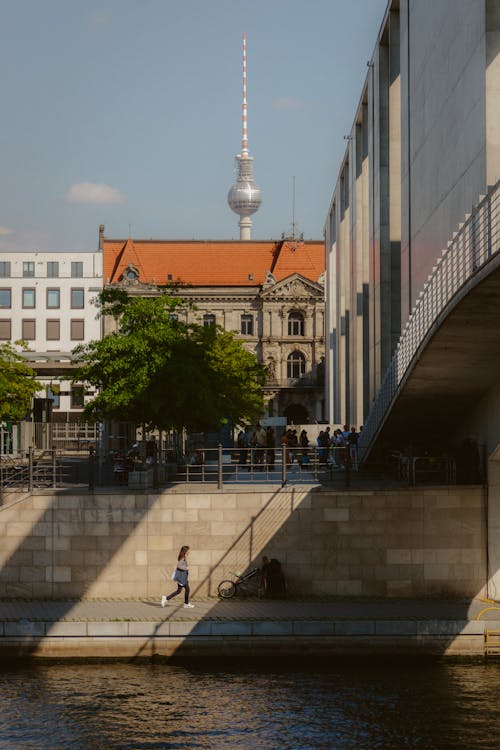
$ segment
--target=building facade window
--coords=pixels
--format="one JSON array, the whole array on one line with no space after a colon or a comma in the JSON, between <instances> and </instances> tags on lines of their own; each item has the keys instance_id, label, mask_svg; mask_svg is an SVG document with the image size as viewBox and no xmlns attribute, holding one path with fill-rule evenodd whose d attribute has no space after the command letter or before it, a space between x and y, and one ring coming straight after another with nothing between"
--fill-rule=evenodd
<instances>
[{"instance_id":1,"label":"building facade window","mask_svg":"<svg viewBox=\"0 0 500 750\"><path fill-rule=\"evenodd\" d=\"M11 319L0 319L0 340L6 341L11 339Z\"/></svg>"},{"instance_id":2,"label":"building facade window","mask_svg":"<svg viewBox=\"0 0 500 750\"><path fill-rule=\"evenodd\" d=\"M216 320L215 315L211 314L205 314L203 317L203 326L207 327L216 324Z\"/></svg>"},{"instance_id":3,"label":"building facade window","mask_svg":"<svg viewBox=\"0 0 500 750\"><path fill-rule=\"evenodd\" d=\"M56 341L60 340L60 320L52 319L48 319L46 322L46 339L52 341Z\"/></svg>"},{"instance_id":4,"label":"building facade window","mask_svg":"<svg viewBox=\"0 0 500 750\"><path fill-rule=\"evenodd\" d=\"M23 277L26 278L31 278L35 276L35 265L34 261L24 261L23 264Z\"/></svg>"},{"instance_id":5,"label":"building facade window","mask_svg":"<svg viewBox=\"0 0 500 750\"><path fill-rule=\"evenodd\" d=\"M70 337L72 341L80 341L84 339L84 320L82 319L76 320L72 319L70 323Z\"/></svg>"},{"instance_id":6,"label":"building facade window","mask_svg":"<svg viewBox=\"0 0 500 750\"><path fill-rule=\"evenodd\" d=\"M288 336L304 336L304 317L302 313L296 312L291 312L288 317Z\"/></svg>"},{"instance_id":7,"label":"building facade window","mask_svg":"<svg viewBox=\"0 0 500 750\"><path fill-rule=\"evenodd\" d=\"M83 386L73 385L71 388L71 408L76 409L82 409L84 406L84 390Z\"/></svg>"},{"instance_id":8,"label":"building facade window","mask_svg":"<svg viewBox=\"0 0 500 750\"><path fill-rule=\"evenodd\" d=\"M47 264L47 277L50 278L55 278L59 277L59 262L57 261L48 261Z\"/></svg>"},{"instance_id":9,"label":"building facade window","mask_svg":"<svg viewBox=\"0 0 500 750\"><path fill-rule=\"evenodd\" d=\"M84 309L84 288L71 288L71 309Z\"/></svg>"},{"instance_id":10,"label":"building facade window","mask_svg":"<svg viewBox=\"0 0 500 750\"><path fill-rule=\"evenodd\" d=\"M0 288L0 308L7 309L11 309L12 294L10 288Z\"/></svg>"},{"instance_id":11,"label":"building facade window","mask_svg":"<svg viewBox=\"0 0 500 750\"><path fill-rule=\"evenodd\" d=\"M47 290L46 305L48 309L60 309L60 289L56 288L48 288Z\"/></svg>"},{"instance_id":12,"label":"building facade window","mask_svg":"<svg viewBox=\"0 0 500 750\"><path fill-rule=\"evenodd\" d=\"M9 278L11 275L11 265L10 261L0 261L0 278Z\"/></svg>"},{"instance_id":13,"label":"building facade window","mask_svg":"<svg viewBox=\"0 0 500 750\"><path fill-rule=\"evenodd\" d=\"M31 341L36 339L36 321L33 319L22 319L22 339L26 341Z\"/></svg>"},{"instance_id":14,"label":"building facade window","mask_svg":"<svg viewBox=\"0 0 500 750\"><path fill-rule=\"evenodd\" d=\"M287 361L287 377L295 379L302 377L305 375L306 362L305 357L302 353L298 351L294 351L288 356Z\"/></svg>"},{"instance_id":15,"label":"building facade window","mask_svg":"<svg viewBox=\"0 0 500 750\"><path fill-rule=\"evenodd\" d=\"M83 262L81 261L72 261L71 264L71 277L74 278L82 278L83 276Z\"/></svg>"},{"instance_id":16,"label":"building facade window","mask_svg":"<svg viewBox=\"0 0 500 750\"><path fill-rule=\"evenodd\" d=\"M252 315L248 314L241 314L241 335L247 335L252 336L254 333L254 319Z\"/></svg>"},{"instance_id":17,"label":"building facade window","mask_svg":"<svg viewBox=\"0 0 500 750\"><path fill-rule=\"evenodd\" d=\"M47 386L47 398L52 400L52 408L56 409L60 408L60 392L58 386Z\"/></svg>"},{"instance_id":18,"label":"building facade window","mask_svg":"<svg viewBox=\"0 0 500 750\"><path fill-rule=\"evenodd\" d=\"M26 309L32 309L36 307L36 292L35 288L22 288L22 307Z\"/></svg>"}]
</instances>

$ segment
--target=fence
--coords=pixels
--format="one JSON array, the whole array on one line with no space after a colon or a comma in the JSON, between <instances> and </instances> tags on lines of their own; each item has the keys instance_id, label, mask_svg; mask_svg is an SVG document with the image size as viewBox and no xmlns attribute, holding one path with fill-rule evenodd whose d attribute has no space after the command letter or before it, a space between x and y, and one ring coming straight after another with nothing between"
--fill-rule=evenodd
<instances>
[{"instance_id":1,"label":"fence","mask_svg":"<svg viewBox=\"0 0 500 750\"><path fill-rule=\"evenodd\" d=\"M499 250L500 226L500 180L478 204L443 251L421 292L402 333L394 355L384 377L378 393L364 426L359 443L360 460L365 458L395 398L406 373L410 370L422 341L440 314L452 299L464 286Z\"/></svg>"}]
</instances>

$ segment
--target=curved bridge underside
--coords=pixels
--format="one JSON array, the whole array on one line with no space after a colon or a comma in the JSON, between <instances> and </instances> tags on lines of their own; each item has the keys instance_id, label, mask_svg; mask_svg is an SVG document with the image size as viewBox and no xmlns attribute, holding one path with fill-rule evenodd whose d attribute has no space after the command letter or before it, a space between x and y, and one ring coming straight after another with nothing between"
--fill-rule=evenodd
<instances>
[{"instance_id":1,"label":"curved bridge underside","mask_svg":"<svg viewBox=\"0 0 500 750\"><path fill-rule=\"evenodd\" d=\"M443 449L454 445L459 440L460 429L479 402L500 379L500 261L495 256L451 301L435 322L424 339L402 383L373 445L375 454L388 447L401 448L409 446Z\"/></svg>"}]
</instances>

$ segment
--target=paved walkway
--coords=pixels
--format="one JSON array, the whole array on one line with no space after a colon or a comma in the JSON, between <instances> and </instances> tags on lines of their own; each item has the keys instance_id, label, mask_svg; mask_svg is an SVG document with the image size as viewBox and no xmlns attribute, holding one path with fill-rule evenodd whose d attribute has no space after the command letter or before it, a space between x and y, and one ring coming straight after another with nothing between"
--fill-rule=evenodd
<instances>
[{"instance_id":1,"label":"paved walkway","mask_svg":"<svg viewBox=\"0 0 500 750\"><path fill-rule=\"evenodd\" d=\"M40 601L8 600L0 601L0 622L32 621L61 622L86 622L90 621L111 622L123 621L160 622L173 619L194 622L206 620L219 621L300 621L432 620L456 621L500 620L500 604L482 600L392 599L388 600L372 599L340 599L330 600L300 599L278 600L235 599L223 601L216 599L193 599L194 609L184 609L181 597L163 609L157 599L127 600L82 600Z\"/></svg>"}]
</instances>

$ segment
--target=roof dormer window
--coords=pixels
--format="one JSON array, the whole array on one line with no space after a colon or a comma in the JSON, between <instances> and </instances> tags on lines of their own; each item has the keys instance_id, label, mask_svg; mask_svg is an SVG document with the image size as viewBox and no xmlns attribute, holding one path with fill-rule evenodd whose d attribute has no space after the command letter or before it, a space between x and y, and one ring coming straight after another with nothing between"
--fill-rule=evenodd
<instances>
[{"instance_id":1,"label":"roof dormer window","mask_svg":"<svg viewBox=\"0 0 500 750\"><path fill-rule=\"evenodd\" d=\"M123 274L126 279L130 281L138 280L139 276L139 272L137 268L132 264L129 264L125 270L124 274Z\"/></svg>"}]
</instances>

